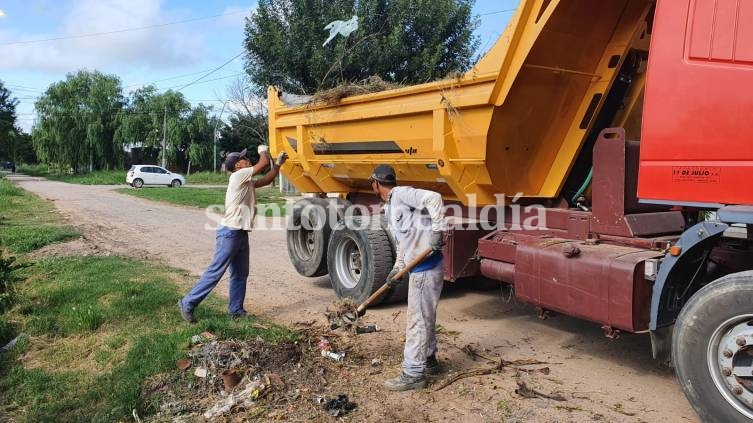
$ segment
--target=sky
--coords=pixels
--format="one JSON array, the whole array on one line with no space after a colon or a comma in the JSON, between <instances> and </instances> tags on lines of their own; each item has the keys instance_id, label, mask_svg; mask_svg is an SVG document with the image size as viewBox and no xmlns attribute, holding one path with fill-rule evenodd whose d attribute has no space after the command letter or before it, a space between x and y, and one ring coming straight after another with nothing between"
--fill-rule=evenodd
<instances>
[{"instance_id":1,"label":"sky","mask_svg":"<svg viewBox=\"0 0 753 423\"><path fill-rule=\"evenodd\" d=\"M257 1L230 0L214 1L190 0L0 0L0 79L19 101L17 112L20 126L28 132L33 124L35 116L33 102L51 84L65 79L66 74L82 69L95 70L120 77L125 94L151 82L161 91L169 89L180 90L193 105L201 104L214 105L217 114L227 97L227 86L243 74L243 58L244 18L254 10ZM504 29L519 0L476 0L473 12L480 22L475 34L480 38L480 53L490 48ZM327 38L329 32L322 30L322 41Z\"/></svg>"}]
</instances>

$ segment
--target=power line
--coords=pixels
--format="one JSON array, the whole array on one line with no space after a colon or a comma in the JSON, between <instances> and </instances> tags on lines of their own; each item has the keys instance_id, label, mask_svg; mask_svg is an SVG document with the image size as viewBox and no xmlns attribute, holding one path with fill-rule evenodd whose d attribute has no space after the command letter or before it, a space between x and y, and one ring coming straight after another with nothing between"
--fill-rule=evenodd
<instances>
[{"instance_id":1,"label":"power line","mask_svg":"<svg viewBox=\"0 0 753 423\"><path fill-rule=\"evenodd\" d=\"M237 58L244 54L244 51L242 51L221 65L200 77L176 90L176 91L180 91L200 81L206 77L217 71L221 69L233 61ZM208 82L210 81L205 81Z\"/></svg>"},{"instance_id":2,"label":"power line","mask_svg":"<svg viewBox=\"0 0 753 423\"><path fill-rule=\"evenodd\" d=\"M162 82L170 80L178 79L189 76L197 75L212 70L210 69L206 69L199 71L195 72L162 79L152 81L147 83L139 84L130 84L123 87L124 89L127 88L142 85L142 86L149 85L159 82Z\"/></svg>"},{"instance_id":3,"label":"power line","mask_svg":"<svg viewBox=\"0 0 753 423\"><path fill-rule=\"evenodd\" d=\"M516 8L512 8L514 9L508 9L491 12L489 12L477 15L480 17L483 16L486 16L498 14L509 12L512 12L518 9Z\"/></svg>"},{"instance_id":4,"label":"power line","mask_svg":"<svg viewBox=\"0 0 753 423\"><path fill-rule=\"evenodd\" d=\"M5 43L0 43L0 46L16 45L20 45L54 41L100 36L149 29L164 27L174 25L187 23L204 20L208 20L226 16L249 12L246 9L241 11L231 12L227 13L184 20L146 26L141 27L127 28L111 31L91 33L82 34L67 36L32 40L11 42Z\"/></svg>"}]
</instances>

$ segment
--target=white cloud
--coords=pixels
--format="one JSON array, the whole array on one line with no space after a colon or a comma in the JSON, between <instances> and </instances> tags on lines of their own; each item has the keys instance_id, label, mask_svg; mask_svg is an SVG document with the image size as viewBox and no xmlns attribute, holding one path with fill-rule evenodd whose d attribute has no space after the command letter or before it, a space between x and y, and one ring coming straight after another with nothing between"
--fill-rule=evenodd
<instances>
[{"instance_id":1,"label":"white cloud","mask_svg":"<svg viewBox=\"0 0 753 423\"><path fill-rule=\"evenodd\" d=\"M6 14L1 8L0 10L0 18L5 17L6 15Z\"/></svg>"},{"instance_id":2,"label":"white cloud","mask_svg":"<svg viewBox=\"0 0 753 423\"><path fill-rule=\"evenodd\" d=\"M251 7L245 6L228 6L222 11L223 16L219 19L219 24L226 27L243 28L245 23L245 18L249 16L256 8L256 6Z\"/></svg>"},{"instance_id":3,"label":"white cloud","mask_svg":"<svg viewBox=\"0 0 753 423\"><path fill-rule=\"evenodd\" d=\"M70 72L85 68L115 71L124 66L138 65L150 68L173 68L191 66L200 60L207 52L206 42L201 32L194 29L204 21L193 23L179 24L111 34L36 43L0 46L0 69L27 69ZM162 10L163 1L159 0L76 0L65 15L58 32L45 34L24 34L0 33L0 43L48 38L67 37L83 34L117 31L122 29L152 26L194 18L185 14Z\"/></svg>"}]
</instances>

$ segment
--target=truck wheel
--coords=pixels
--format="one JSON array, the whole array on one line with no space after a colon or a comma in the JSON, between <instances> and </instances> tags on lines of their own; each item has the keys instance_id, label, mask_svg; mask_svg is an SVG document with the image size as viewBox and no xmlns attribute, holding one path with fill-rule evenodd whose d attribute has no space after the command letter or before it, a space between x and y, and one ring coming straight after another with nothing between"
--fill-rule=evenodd
<instances>
[{"instance_id":1,"label":"truck wheel","mask_svg":"<svg viewBox=\"0 0 753 423\"><path fill-rule=\"evenodd\" d=\"M371 228L370 217L354 217L345 221L341 221L333 230L328 249L328 255L327 259L331 284L339 298L349 297L358 303L363 302L384 283L394 263L394 257L387 233L381 227Z\"/></svg>"},{"instance_id":2,"label":"truck wheel","mask_svg":"<svg viewBox=\"0 0 753 423\"><path fill-rule=\"evenodd\" d=\"M725 276L709 284L694 294L684 307L677 320L673 335L672 355L677 377L687 398L702 420L706 422L750 422L753 418L753 306L753 270Z\"/></svg>"},{"instance_id":3,"label":"truck wheel","mask_svg":"<svg viewBox=\"0 0 753 423\"><path fill-rule=\"evenodd\" d=\"M326 199L314 198L305 198L295 203L292 209L291 217L287 231L287 246L290 259L298 273L304 276L311 277L321 276L327 274L327 248L332 228L327 219L329 203Z\"/></svg>"}]
</instances>

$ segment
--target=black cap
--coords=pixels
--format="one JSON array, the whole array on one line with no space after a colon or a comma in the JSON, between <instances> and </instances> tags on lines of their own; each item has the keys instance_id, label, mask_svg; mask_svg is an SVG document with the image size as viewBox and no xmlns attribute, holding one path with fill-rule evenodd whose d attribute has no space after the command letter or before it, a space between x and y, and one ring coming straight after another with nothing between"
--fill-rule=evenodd
<instances>
[{"instance_id":1,"label":"black cap","mask_svg":"<svg viewBox=\"0 0 753 423\"><path fill-rule=\"evenodd\" d=\"M394 168L388 165L378 165L373 171L371 178L376 181L382 183L394 185L397 182Z\"/></svg>"},{"instance_id":2,"label":"black cap","mask_svg":"<svg viewBox=\"0 0 753 423\"><path fill-rule=\"evenodd\" d=\"M247 153L247 149L243 149L242 151L238 152L232 152L227 155L224 164L225 170L231 172L235 170L235 166L239 160L245 157Z\"/></svg>"}]
</instances>

